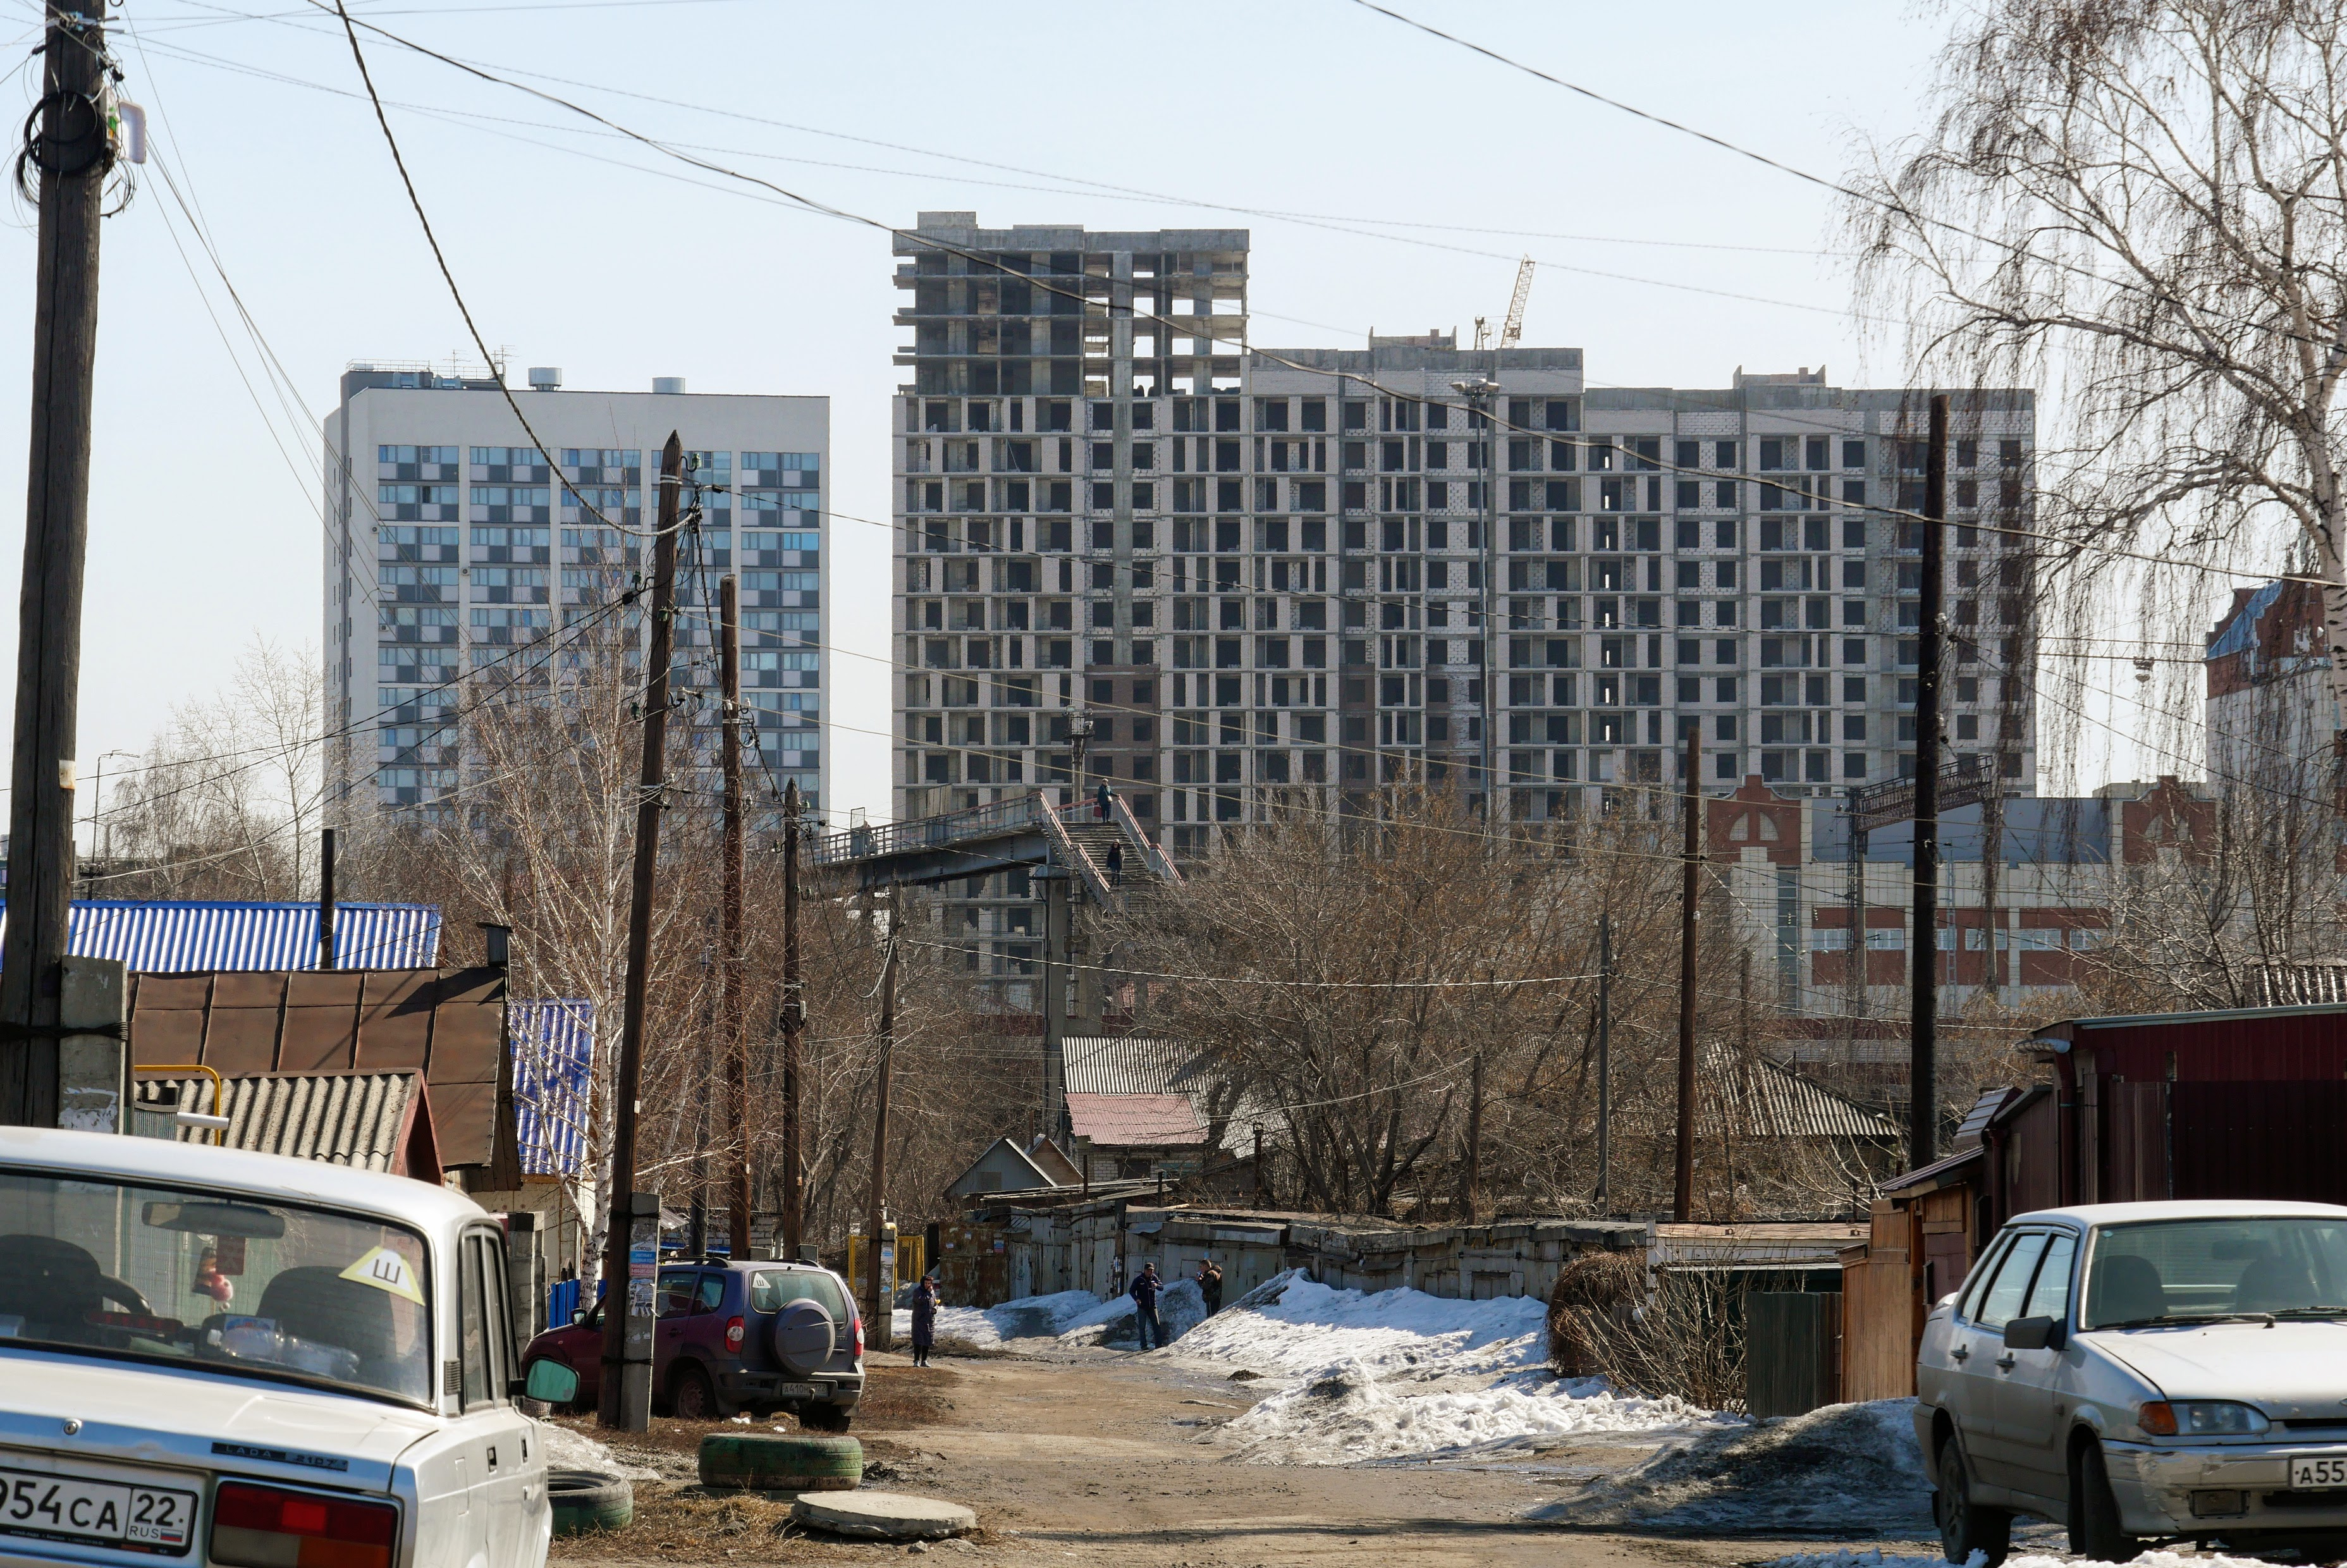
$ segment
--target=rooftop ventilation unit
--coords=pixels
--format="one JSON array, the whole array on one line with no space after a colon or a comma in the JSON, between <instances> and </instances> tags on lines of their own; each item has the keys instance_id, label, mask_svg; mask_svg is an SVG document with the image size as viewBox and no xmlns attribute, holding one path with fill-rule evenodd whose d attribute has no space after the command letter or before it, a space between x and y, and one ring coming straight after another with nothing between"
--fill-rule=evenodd
<instances>
[{"instance_id":1,"label":"rooftop ventilation unit","mask_svg":"<svg viewBox=\"0 0 2347 1568\"><path fill-rule=\"evenodd\" d=\"M686 393L686 381L684 377L653 377L652 391L654 395L682 395Z\"/></svg>"},{"instance_id":2,"label":"rooftop ventilation unit","mask_svg":"<svg viewBox=\"0 0 2347 1568\"><path fill-rule=\"evenodd\" d=\"M528 370L528 383L532 389L550 391L559 389L562 384L562 374L559 367L545 366L534 366Z\"/></svg>"}]
</instances>

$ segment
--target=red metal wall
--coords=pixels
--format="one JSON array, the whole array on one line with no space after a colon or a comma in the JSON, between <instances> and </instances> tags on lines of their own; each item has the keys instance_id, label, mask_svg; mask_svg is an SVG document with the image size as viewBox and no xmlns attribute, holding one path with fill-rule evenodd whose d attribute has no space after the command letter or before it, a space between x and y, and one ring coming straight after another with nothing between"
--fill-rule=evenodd
<instances>
[{"instance_id":1,"label":"red metal wall","mask_svg":"<svg viewBox=\"0 0 2347 1568\"><path fill-rule=\"evenodd\" d=\"M2092 1053L2092 1064L2081 1061L2081 1070L2116 1075L2133 1082L2172 1078L2178 1081L2347 1080L2347 1009L2333 1011L2252 1014L2168 1023L2151 1020L2127 1026L2076 1029L2074 1037L2078 1054Z\"/></svg>"}]
</instances>

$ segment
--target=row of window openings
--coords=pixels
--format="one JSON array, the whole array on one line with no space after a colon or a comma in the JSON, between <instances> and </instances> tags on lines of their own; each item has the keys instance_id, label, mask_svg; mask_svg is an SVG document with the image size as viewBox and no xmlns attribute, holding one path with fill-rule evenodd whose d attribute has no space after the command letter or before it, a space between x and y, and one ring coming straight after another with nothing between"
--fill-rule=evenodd
<instances>
[{"instance_id":1,"label":"row of window openings","mask_svg":"<svg viewBox=\"0 0 2347 1568\"><path fill-rule=\"evenodd\" d=\"M1175 554L1238 554L1251 539L1255 553L1327 552L1331 536L1327 518L1310 517L1176 517L1170 522L1169 546ZM1504 518L1504 539L1509 554L1573 551L1585 528L1590 551L1661 551L1665 519L1659 517L1515 517ZM1344 553L1366 553L1375 547L1389 553L1482 548L1482 519L1392 516L1340 518L1336 537ZM908 554L1027 553L1030 533L1025 518L925 520L907 547ZM1868 518L1830 517L1760 518L1751 537L1761 553L1868 549ZM1135 549L1158 549L1158 521L1147 518L1089 519L1079 528L1071 518L1035 518L1032 541L1037 552L1071 553L1079 537L1088 550ZM1739 550L1744 548L1746 518L1670 518L1673 548L1678 551ZM1921 551L1924 525L1914 518L1886 519L1877 531L1881 547L1901 552ZM1952 530L1959 552L1998 544L1997 532L1959 523ZM973 564L969 588L948 591L979 591Z\"/></svg>"},{"instance_id":2,"label":"row of window openings","mask_svg":"<svg viewBox=\"0 0 2347 1568\"><path fill-rule=\"evenodd\" d=\"M1672 440L1676 468L1738 471L1738 456L1750 456L1757 472L1829 471L1838 450L1842 470L1868 468L1866 439L1809 436ZM1026 421L1023 401L996 402L930 399L907 407L920 432L954 434L966 427L972 432L1023 430ZM1388 433L1488 428L1487 417L1472 409L1435 400L1380 399L1378 403L1377 429ZM1574 468L1574 446L1586 446L1589 470L1613 467L1617 448L1624 466L1652 472L1661 469L1663 437L1603 436L1582 442L1549 441L1551 468ZM1327 398L1254 398L1254 432L1325 434L1329 430ZM1177 433L1242 434L1242 399L1171 399L1171 428ZM1507 423L1512 429L1579 433L1580 407L1577 399L1510 399ZM1130 431L1155 429L1155 404L1102 402L1090 405L1087 427L1095 434L1117 433L1119 407L1125 409ZM1035 429L1044 434L1071 431L1071 406L1067 401L1039 401ZM1952 469L1981 468L1987 445L1976 437L1958 437L1952 446ZM1928 446L1920 440L1894 440L1894 456L1901 469L1921 473L1925 467ZM1370 400L1343 400L1340 430L1367 433L1370 427ZM2024 461L2024 441L2004 437L1994 444L1996 466L2016 471ZM1541 443L1518 436L1511 445L1524 448L1526 461L1511 465L1519 468L1539 466L1530 458ZM1094 459L1094 466L1113 466L1113 454ZM1480 452L1467 459L1467 466L1479 466L1485 459ZM1367 468L1365 456L1347 467ZM1430 457L1427 466L1443 467L1441 459Z\"/></svg>"},{"instance_id":3,"label":"row of window openings","mask_svg":"<svg viewBox=\"0 0 2347 1568\"><path fill-rule=\"evenodd\" d=\"M474 446L384 444L378 446L378 465L450 466L459 462L459 451L467 451L471 466L479 466L548 468L545 454L536 447ZM641 472L643 466L641 449L560 449L560 465L567 469L587 468ZM821 470L820 455L810 453L743 451L740 456L743 469L760 472L788 470L811 474ZM732 471L734 455L732 451L687 450L683 455L686 472L704 477Z\"/></svg>"}]
</instances>

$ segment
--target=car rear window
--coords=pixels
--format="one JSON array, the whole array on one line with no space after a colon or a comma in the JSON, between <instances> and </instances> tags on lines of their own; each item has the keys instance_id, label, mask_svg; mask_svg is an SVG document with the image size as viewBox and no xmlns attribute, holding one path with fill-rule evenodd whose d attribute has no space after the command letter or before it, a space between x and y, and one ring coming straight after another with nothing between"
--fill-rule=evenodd
<instances>
[{"instance_id":1,"label":"car rear window","mask_svg":"<svg viewBox=\"0 0 2347 1568\"><path fill-rule=\"evenodd\" d=\"M844 1321L847 1314L837 1283L829 1273L810 1269L756 1272L752 1276L749 1302L753 1312L767 1313L776 1312L795 1300L811 1299L823 1307L835 1321Z\"/></svg>"}]
</instances>

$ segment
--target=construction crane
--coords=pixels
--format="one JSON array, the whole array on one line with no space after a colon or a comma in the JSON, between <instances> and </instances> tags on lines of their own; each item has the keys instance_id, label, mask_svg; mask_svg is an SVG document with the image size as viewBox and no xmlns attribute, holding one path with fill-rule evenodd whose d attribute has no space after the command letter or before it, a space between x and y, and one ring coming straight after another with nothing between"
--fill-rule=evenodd
<instances>
[{"instance_id":1,"label":"construction crane","mask_svg":"<svg viewBox=\"0 0 2347 1568\"><path fill-rule=\"evenodd\" d=\"M1527 255L1521 260L1509 309L1496 346L1504 349L1521 342L1523 318L1535 269L1534 260ZM1475 318L1474 351L1481 352L1493 348L1488 317L1479 316Z\"/></svg>"}]
</instances>

